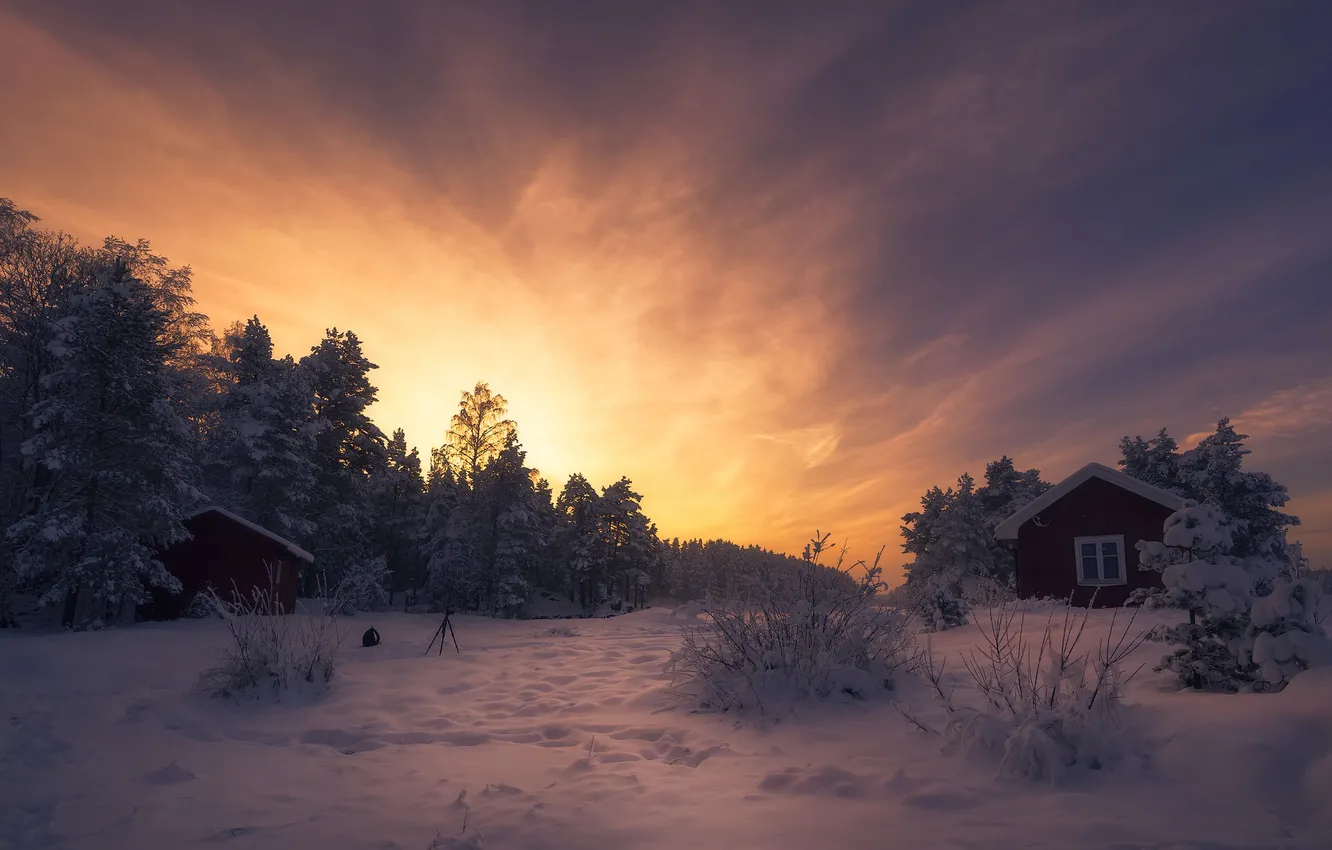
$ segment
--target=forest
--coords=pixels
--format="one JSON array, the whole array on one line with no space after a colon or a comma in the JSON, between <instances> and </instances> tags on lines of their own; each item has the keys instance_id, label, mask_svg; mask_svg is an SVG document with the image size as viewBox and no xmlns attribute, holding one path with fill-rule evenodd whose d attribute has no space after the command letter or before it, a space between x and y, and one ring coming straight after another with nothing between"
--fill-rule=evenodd
<instances>
[{"instance_id":1,"label":"forest","mask_svg":"<svg viewBox=\"0 0 1332 850\"><path fill-rule=\"evenodd\" d=\"M195 308L189 267L172 265L146 242L108 238L95 247L41 227L37 217L0 198L0 588L0 623L17 595L64 608L66 627L113 620L157 589L172 591L180 586L155 555L187 535L180 519L198 505L222 506L305 548L315 555L315 567L302 575L305 595L335 591L350 610L456 608L499 616L521 616L537 593L560 594L589 612L604 604L620 610L658 600L730 594L747 575L796 563L795 557L721 540L663 541L627 476L598 488L580 474L572 474L558 491L530 465L504 398L482 381L462 392L457 409L426 460L410 447L404 431L384 431L368 413L377 396L372 360L353 330L331 328L301 357L277 356L270 333L258 316L217 329ZM74 605L85 594L94 605Z\"/></svg>"}]
</instances>

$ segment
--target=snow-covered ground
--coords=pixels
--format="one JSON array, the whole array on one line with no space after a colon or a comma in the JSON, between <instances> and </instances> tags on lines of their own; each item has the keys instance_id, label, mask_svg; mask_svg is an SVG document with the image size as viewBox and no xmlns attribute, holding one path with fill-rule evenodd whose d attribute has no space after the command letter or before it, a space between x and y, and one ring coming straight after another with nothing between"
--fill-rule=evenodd
<instances>
[{"instance_id":1,"label":"snow-covered ground","mask_svg":"<svg viewBox=\"0 0 1332 850\"><path fill-rule=\"evenodd\" d=\"M692 712L669 701L660 669L678 640L679 626L665 610L654 609L612 619L520 622L454 617L462 654L422 655L439 621L427 616L395 614L356 617L331 692L312 702L233 704L189 693L226 635L217 620L146 624L94 633L0 635L0 848L411 848L670 848L820 848L1207 848L1332 848L1332 670L1312 671L1278 695L1221 696L1171 692L1149 668L1130 686L1126 719L1140 731L1143 760L1109 771L1075 773L1056 787L995 778L995 764L941 755L938 739L911 727L889 701L820 703L776 724ZM968 626L934 637L935 653L952 659L978 639ZM930 721L939 718L921 686L906 682L894 696ZM359 633L373 623L384 645L361 649ZM1150 663L1163 651L1150 643L1138 655ZM1096 611L1093 623L1103 631L1109 615Z\"/></svg>"}]
</instances>

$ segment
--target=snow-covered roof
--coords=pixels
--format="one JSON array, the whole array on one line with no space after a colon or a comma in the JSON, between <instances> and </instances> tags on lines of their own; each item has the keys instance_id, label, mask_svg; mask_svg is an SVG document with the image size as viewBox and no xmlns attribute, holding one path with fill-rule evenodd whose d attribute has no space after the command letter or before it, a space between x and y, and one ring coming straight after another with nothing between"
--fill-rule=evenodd
<instances>
[{"instance_id":1,"label":"snow-covered roof","mask_svg":"<svg viewBox=\"0 0 1332 850\"><path fill-rule=\"evenodd\" d=\"M185 519L191 519L207 513L217 513L248 528L281 545L294 556L308 562L314 562L313 555L295 544L255 523L237 515L221 507L213 505L199 508L186 514Z\"/></svg>"},{"instance_id":2,"label":"snow-covered roof","mask_svg":"<svg viewBox=\"0 0 1332 850\"><path fill-rule=\"evenodd\" d=\"M996 540L1017 540L1020 526L1041 512L1079 486L1092 478L1100 479L1173 510L1178 510L1183 506L1184 498L1174 493L1147 483L1114 469L1098 463L1089 463L1053 487L995 527Z\"/></svg>"}]
</instances>

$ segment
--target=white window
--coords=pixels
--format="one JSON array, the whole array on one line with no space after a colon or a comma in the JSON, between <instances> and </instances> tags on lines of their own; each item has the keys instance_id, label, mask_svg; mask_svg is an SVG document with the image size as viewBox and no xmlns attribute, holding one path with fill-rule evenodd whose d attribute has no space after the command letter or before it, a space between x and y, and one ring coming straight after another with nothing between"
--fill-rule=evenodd
<instances>
[{"instance_id":1,"label":"white window","mask_svg":"<svg viewBox=\"0 0 1332 850\"><path fill-rule=\"evenodd\" d=\"M1079 584L1096 586L1125 584L1127 580L1125 565L1124 538L1121 534L1108 536L1084 537L1075 538L1076 567Z\"/></svg>"}]
</instances>

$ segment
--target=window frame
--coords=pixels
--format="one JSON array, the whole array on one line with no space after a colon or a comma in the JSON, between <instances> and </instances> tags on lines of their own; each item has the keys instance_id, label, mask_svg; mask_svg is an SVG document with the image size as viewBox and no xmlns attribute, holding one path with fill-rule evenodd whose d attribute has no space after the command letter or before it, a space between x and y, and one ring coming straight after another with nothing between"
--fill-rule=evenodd
<instances>
[{"instance_id":1,"label":"window frame","mask_svg":"<svg viewBox=\"0 0 1332 850\"><path fill-rule=\"evenodd\" d=\"M1074 538L1075 564L1075 573L1078 585L1082 586L1101 587L1117 586L1127 584L1127 575L1128 571L1124 535L1102 535L1080 536ZM1110 580L1104 579L1104 555L1100 544L1113 541L1118 546L1119 578ZM1084 577L1082 559L1082 548L1083 544L1095 544L1097 548L1097 580L1088 580Z\"/></svg>"}]
</instances>

